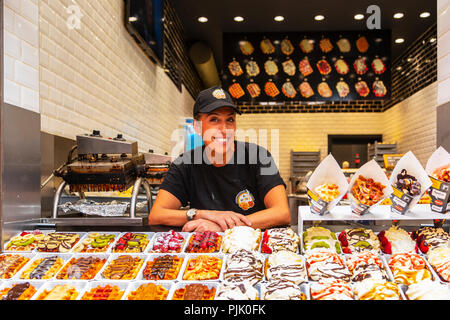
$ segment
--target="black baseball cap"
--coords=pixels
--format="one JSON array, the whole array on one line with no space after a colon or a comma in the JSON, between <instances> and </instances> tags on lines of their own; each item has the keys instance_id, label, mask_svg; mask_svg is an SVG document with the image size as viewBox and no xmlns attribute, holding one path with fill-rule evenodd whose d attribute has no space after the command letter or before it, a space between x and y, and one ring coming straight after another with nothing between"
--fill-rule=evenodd
<instances>
[{"instance_id":1,"label":"black baseball cap","mask_svg":"<svg viewBox=\"0 0 450 320\"><path fill-rule=\"evenodd\" d=\"M229 93L224 90L218 86L215 86L204 90L200 92L195 102L193 110L193 115L195 119L198 113L207 113L211 112L216 109L223 107L230 107L234 109L238 114L242 114L238 108L234 103Z\"/></svg>"}]
</instances>

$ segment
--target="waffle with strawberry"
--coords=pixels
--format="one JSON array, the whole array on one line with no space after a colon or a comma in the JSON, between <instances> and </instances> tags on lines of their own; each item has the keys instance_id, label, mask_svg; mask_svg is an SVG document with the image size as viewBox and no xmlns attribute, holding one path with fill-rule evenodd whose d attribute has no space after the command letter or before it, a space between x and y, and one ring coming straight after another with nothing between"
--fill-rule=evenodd
<instances>
[{"instance_id":1,"label":"waffle with strawberry","mask_svg":"<svg viewBox=\"0 0 450 320\"><path fill-rule=\"evenodd\" d=\"M261 249L261 253L269 253L276 252L282 250L286 250L294 252L297 252L300 238L291 228L274 228L265 230L263 237Z\"/></svg>"},{"instance_id":2,"label":"waffle with strawberry","mask_svg":"<svg viewBox=\"0 0 450 320\"><path fill-rule=\"evenodd\" d=\"M149 252L156 253L179 253L182 249L185 242L185 239L181 233L171 230L168 232L157 234L153 240L153 244Z\"/></svg>"},{"instance_id":3,"label":"waffle with strawberry","mask_svg":"<svg viewBox=\"0 0 450 320\"><path fill-rule=\"evenodd\" d=\"M365 251L369 251L378 252L380 248L380 244L378 238L372 230L363 228L351 228L346 229L339 234L338 238L341 244L342 249L344 253L351 253Z\"/></svg>"},{"instance_id":4,"label":"waffle with strawberry","mask_svg":"<svg viewBox=\"0 0 450 320\"><path fill-rule=\"evenodd\" d=\"M382 251L387 254L393 254L405 252L413 253L418 251L417 246L409 233L403 229L396 226L391 226L388 230L379 232L377 236L380 242Z\"/></svg>"},{"instance_id":5,"label":"waffle with strawberry","mask_svg":"<svg viewBox=\"0 0 450 320\"><path fill-rule=\"evenodd\" d=\"M197 232L192 235L186 248L184 252L191 253L211 253L218 252L220 249L222 240L222 236L212 231L207 231L203 232Z\"/></svg>"},{"instance_id":6,"label":"waffle with strawberry","mask_svg":"<svg viewBox=\"0 0 450 320\"><path fill-rule=\"evenodd\" d=\"M422 253L427 253L431 249L442 247L450 247L450 237L448 233L443 230L445 229L438 227L424 226L413 232L411 236L416 242L419 248Z\"/></svg>"}]
</instances>

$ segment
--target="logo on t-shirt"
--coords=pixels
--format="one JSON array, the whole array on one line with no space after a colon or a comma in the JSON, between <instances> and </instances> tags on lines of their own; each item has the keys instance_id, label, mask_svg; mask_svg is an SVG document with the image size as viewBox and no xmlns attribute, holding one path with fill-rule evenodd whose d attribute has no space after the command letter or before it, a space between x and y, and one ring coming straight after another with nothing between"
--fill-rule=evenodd
<instances>
[{"instance_id":1,"label":"logo on t-shirt","mask_svg":"<svg viewBox=\"0 0 450 320\"><path fill-rule=\"evenodd\" d=\"M238 193L236 197L236 203L241 209L246 210L250 209L250 208L254 207L255 203L253 195L247 189Z\"/></svg>"}]
</instances>

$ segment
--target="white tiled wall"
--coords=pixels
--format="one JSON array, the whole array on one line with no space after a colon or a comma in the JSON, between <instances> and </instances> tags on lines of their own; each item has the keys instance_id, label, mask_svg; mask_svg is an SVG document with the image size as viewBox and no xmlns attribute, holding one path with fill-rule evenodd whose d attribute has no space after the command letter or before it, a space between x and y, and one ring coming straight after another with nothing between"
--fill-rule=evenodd
<instances>
[{"instance_id":1,"label":"white tiled wall","mask_svg":"<svg viewBox=\"0 0 450 320\"><path fill-rule=\"evenodd\" d=\"M4 11L4 78L4 101L11 104L36 112L40 112L39 101L39 8L38 0L6 0L2 3Z\"/></svg>"},{"instance_id":2,"label":"white tiled wall","mask_svg":"<svg viewBox=\"0 0 450 320\"><path fill-rule=\"evenodd\" d=\"M450 101L450 0L437 0L437 24L438 32L437 30L438 40L438 69L438 106Z\"/></svg>"},{"instance_id":3,"label":"white tiled wall","mask_svg":"<svg viewBox=\"0 0 450 320\"><path fill-rule=\"evenodd\" d=\"M405 153L411 149L423 166L425 166L428 159L432 152L436 150L436 116L438 85L434 82L395 106L383 113L381 118L383 129L383 136L386 141L396 141L398 144L398 152Z\"/></svg>"},{"instance_id":4,"label":"white tiled wall","mask_svg":"<svg viewBox=\"0 0 450 320\"><path fill-rule=\"evenodd\" d=\"M104 136L113 136L122 132L125 138L138 141L141 151L152 149L157 153L170 152L171 143L170 138L173 131L178 128L180 119L191 115L194 101L185 88L181 94L162 69L151 62L144 54L126 30L123 21L124 1L116 0L57 0L40 0L40 93L42 130L49 133L73 139L77 134L90 132L94 129L100 130ZM80 29L70 29L66 23L70 15L66 10L71 5L77 5L82 15L80 22Z\"/></svg>"}]
</instances>

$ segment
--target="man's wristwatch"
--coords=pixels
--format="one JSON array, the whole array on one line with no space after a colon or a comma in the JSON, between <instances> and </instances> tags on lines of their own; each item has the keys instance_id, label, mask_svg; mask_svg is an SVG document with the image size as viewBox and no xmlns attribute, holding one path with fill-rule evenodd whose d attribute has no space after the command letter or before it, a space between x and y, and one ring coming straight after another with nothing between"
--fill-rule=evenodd
<instances>
[{"instance_id":1,"label":"man's wristwatch","mask_svg":"<svg viewBox=\"0 0 450 320\"><path fill-rule=\"evenodd\" d=\"M188 222L189 221L193 220L197 212L197 209L191 208L193 209L189 209L186 214L187 218Z\"/></svg>"}]
</instances>

